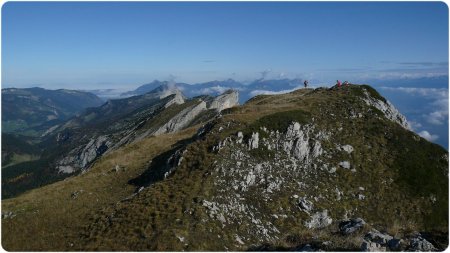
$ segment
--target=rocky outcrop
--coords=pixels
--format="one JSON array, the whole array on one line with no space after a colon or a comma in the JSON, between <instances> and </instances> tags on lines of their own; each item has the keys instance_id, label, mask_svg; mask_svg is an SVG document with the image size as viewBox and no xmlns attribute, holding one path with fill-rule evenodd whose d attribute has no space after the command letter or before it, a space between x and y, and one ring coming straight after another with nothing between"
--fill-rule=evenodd
<instances>
[{"instance_id":1,"label":"rocky outcrop","mask_svg":"<svg viewBox=\"0 0 450 253\"><path fill-rule=\"evenodd\" d=\"M11 211L2 211L1 216L2 219L10 219L15 217L17 215L13 212Z\"/></svg>"},{"instance_id":2,"label":"rocky outcrop","mask_svg":"<svg viewBox=\"0 0 450 253\"><path fill-rule=\"evenodd\" d=\"M342 146L338 146L338 148L337 146L338 150L348 152L346 153L351 154L354 150L354 148L350 145L344 145Z\"/></svg>"},{"instance_id":3,"label":"rocky outcrop","mask_svg":"<svg viewBox=\"0 0 450 253\"><path fill-rule=\"evenodd\" d=\"M132 115L139 121L134 124L130 124L126 121L115 124L109 127L111 132L108 136L102 135L90 140L85 144L78 147L70 151L70 153L56 162L59 173L73 173L81 169L85 169L98 157L105 153L118 148L124 145L144 138L151 135L159 135L178 131L186 127L201 113L207 109L207 103L201 100L195 105L185 108L167 121L156 127L140 130L140 128L152 120L157 115L164 112L164 108L168 108L172 105L185 103L185 98L179 89L166 85L158 88L153 91L142 96L146 100L164 101L164 103L155 102L155 106L144 111L140 114ZM219 111L228 108L237 104L237 91L229 91L211 100L209 107ZM56 140L60 143L65 142L70 137L59 133ZM103 107L112 106L113 103L110 101Z\"/></svg>"},{"instance_id":4,"label":"rocky outcrop","mask_svg":"<svg viewBox=\"0 0 450 253\"><path fill-rule=\"evenodd\" d=\"M230 108L239 104L239 95L238 91L234 90L229 90L218 96L211 101L208 105L208 109L216 109L217 111L221 111L225 109Z\"/></svg>"},{"instance_id":5,"label":"rocky outcrop","mask_svg":"<svg viewBox=\"0 0 450 253\"><path fill-rule=\"evenodd\" d=\"M311 220L305 222L305 226L308 228L323 228L331 224L333 219L328 216L328 210L324 210L315 213L311 216Z\"/></svg>"},{"instance_id":6,"label":"rocky outcrop","mask_svg":"<svg viewBox=\"0 0 450 253\"><path fill-rule=\"evenodd\" d=\"M152 134L156 136L159 135L166 133L174 132L182 129L186 126L198 115L203 111L206 110L206 102L202 101L196 105L186 108L171 119L165 124L158 129Z\"/></svg>"},{"instance_id":7,"label":"rocky outcrop","mask_svg":"<svg viewBox=\"0 0 450 253\"><path fill-rule=\"evenodd\" d=\"M368 251L372 252L377 251L407 251L437 251L433 244L428 241L420 235L420 233L410 238L409 239L409 245L405 240L400 238L396 238L386 233L382 233L375 229L372 230L364 236L361 246L361 251Z\"/></svg>"},{"instance_id":8,"label":"rocky outcrop","mask_svg":"<svg viewBox=\"0 0 450 253\"><path fill-rule=\"evenodd\" d=\"M387 245L389 241L393 239L393 237L387 234L384 234L375 229L372 229L370 232L365 235L365 239L369 241L377 243L381 245Z\"/></svg>"},{"instance_id":9,"label":"rocky outcrop","mask_svg":"<svg viewBox=\"0 0 450 253\"><path fill-rule=\"evenodd\" d=\"M288 153L299 160L307 163L311 163L312 159L319 157L323 152L321 144L319 140L313 137L310 137L310 133L314 130L310 125L301 126L298 122L293 122L289 126L285 135L285 139L283 143L283 149Z\"/></svg>"},{"instance_id":10,"label":"rocky outcrop","mask_svg":"<svg viewBox=\"0 0 450 253\"><path fill-rule=\"evenodd\" d=\"M73 150L66 156L62 159L57 162L57 168L60 173L72 173L76 171L81 169L85 169L88 165L98 157L105 153L112 144L112 141L106 136L102 135L90 141L85 145L79 147Z\"/></svg>"},{"instance_id":11,"label":"rocky outcrop","mask_svg":"<svg viewBox=\"0 0 450 253\"><path fill-rule=\"evenodd\" d=\"M98 156L104 153L108 148L108 147L111 143L106 136L100 136L95 140L91 140L85 147L82 151L79 157L80 157L81 161L81 167L84 167Z\"/></svg>"},{"instance_id":12,"label":"rocky outcrop","mask_svg":"<svg viewBox=\"0 0 450 253\"><path fill-rule=\"evenodd\" d=\"M306 197L299 198L298 205L300 209L301 210L309 214L309 213L313 208L313 203L305 198ZM296 194L294 197L297 196Z\"/></svg>"},{"instance_id":13,"label":"rocky outcrop","mask_svg":"<svg viewBox=\"0 0 450 253\"><path fill-rule=\"evenodd\" d=\"M237 134L237 138L236 143L240 143L238 144L242 143L243 139L243 133L242 132L238 132Z\"/></svg>"},{"instance_id":14,"label":"rocky outcrop","mask_svg":"<svg viewBox=\"0 0 450 253\"><path fill-rule=\"evenodd\" d=\"M410 246L409 251L436 251L436 249L433 244L428 241L419 234L417 237L411 238L410 242Z\"/></svg>"},{"instance_id":15,"label":"rocky outcrop","mask_svg":"<svg viewBox=\"0 0 450 253\"><path fill-rule=\"evenodd\" d=\"M249 138L249 143L248 143L250 151L252 149L257 149L259 144L259 134L257 131L256 133L252 133L252 135L250 139Z\"/></svg>"},{"instance_id":16,"label":"rocky outcrop","mask_svg":"<svg viewBox=\"0 0 450 253\"><path fill-rule=\"evenodd\" d=\"M374 242L370 242L363 240L363 243L361 245L361 251L368 252L384 252L386 251L386 247L384 247L379 244Z\"/></svg>"},{"instance_id":17,"label":"rocky outcrop","mask_svg":"<svg viewBox=\"0 0 450 253\"><path fill-rule=\"evenodd\" d=\"M220 156L213 170L214 184L220 192L213 198L207 199L205 206L211 220L220 222L223 228L237 223L247 224L243 230L238 233L239 237L248 239L256 236L260 239L271 240L280 236L277 226L273 219L285 219L294 215L304 215L308 217L298 221L298 224L310 228L320 229L331 224L332 220L328 211L320 208L315 208L315 204L323 196L306 196L302 191L311 177L315 177L317 165L315 164L326 152L322 147L321 142L327 138L328 134L322 131L317 131L313 124L302 124L292 121L284 131L270 130L263 126L246 134L240 131L225 138L212 147L211 150ZM259 203L272 202L282 192L290 192L289 201L292 205L287 209L281 209L271 213L261 213ZM210 134L226 131L228 124L223 124L210 131ZM252 154L256 154L260 158L256 159ZM303 180L297 181L300 177Z\"/></svg>"},{"instance_id":18,"label":"rocky outcrop","mask_svg":"<svg viewBox=\"0 0 450 253\"><path fill-rule=\"evenodd\" d=\"M184 97L181 91L180 90L175 88L176 89L172 89L165 91L161 92L159 97L161 99L171 95L174 95L174 97L165 104L164 107L166 108L173 104L183 104L185 101Z\"/></svg>"},{"instance_id":19,"label":"rocky outcrop","mask_svg":"<svg viewBox=\"0 0 450 253\"><path fill-rule=\"evenodd\" d=\"M363 98L364 101L367 105L375 107L383 113L387 119L397 123L407 130L411 130L411 127L406 119L407 118L403 115L388 101L387 100L383 101L372 96L370 96L368 92L363 87L365 98Z\"/></svg>"},{"instance_id":20,"label":"rocky outcrop","mask_svg":"<svg viewBox=\"0 0 450 253\"><path fill-rule=\"evenodd\" d=\"M343 161L338 164L338 165L343 168L346 169L350 169L351 167L350 163L348 162L350 161Z\"/></svg>"},{"instance_id":21,"label":"rocky outcrop","mask_svg":"<svg viewBox=\"0 0 450 253\"><path fill-rule=\"evenodd\" d=\"M356 219L352 219L339 223L339 230L342 234L347 235L353 233L361 228L366 224L364 220L360 218L354 218Z\"/></svg>"},{"instance_id":22,"label":"rocky outcrop","mask_svg":"<svg viewBox=\"0 0 450 253\"><path fill-rule=\"evenodd\" d=\"M389 234L380 232L377 230L372 228L364 237L361 246L361 251L402 251L406 249L409 251L431 251L435 250L434 246L423 238L419 237L421 236L411 238L409 248L406 244L404 239L399 238L395 238Z\"/></svg>"}]
</instances>

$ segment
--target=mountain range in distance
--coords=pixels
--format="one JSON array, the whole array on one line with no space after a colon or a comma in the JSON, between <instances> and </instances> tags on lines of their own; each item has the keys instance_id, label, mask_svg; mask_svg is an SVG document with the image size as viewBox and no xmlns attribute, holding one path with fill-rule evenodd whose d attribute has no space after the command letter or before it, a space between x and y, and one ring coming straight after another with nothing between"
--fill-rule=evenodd
<instances>
[{"instance_id":1,"label":"mountain range in distance","mask_svg":"<svg viewBox=\"0 0 450 253\"><path fill-rule=\"evenodd\" d=\"M442 104L444 97L440 96L422 95L422 92L433 92L433 89L448 89L448 76L439 76L437 77L388 79L384 80L376 79L370 79L363 81L358 81L358 83L366 83L372 85L399 108L406 115L408 119L414 122L416 132L430 132L433 141L435 141L448 149L448 133L445 121L435 123L427 118L436 115L447 115L443 108L436 108L436 105ZM133 90L128 90L125 88L108 88L82 91L94 94L104 102L110 99L116 99L123 98L135 95L142 95L161 85L166 85L175 86L179 89L188 97L192 97L204 94L215 96L220 94L229 89L239 90L239 101L241 105L249 99L257 95L264 94L275 94L286 93L294 90L303 87L303 80L298 78L292 79L265 79L261 78L256 80L248 82L237 81L232 79L218 80L200 83L189 84L189 83L169 81L154 81L140 86ZM25 125L28 122L13 120L7 123L2 118L3 126L3 131L12 132L8 130L20 129L22 134L30 135L43 134L43 130L46 126L39 128L36 124L31 127ZM326 84L314 79L309 79L311 87L329 87L333 84ZM88 102L80 105L83 108L91 106ZM48 112L47 116L52 118L55 116ZM74 115L73 111L69 116L69 117ZM413 93L417 89L417 94Z\"/></svg>"},{"instance_id":2,"label":"mountain range in distance","mask_svg":"<svg viewBox=\"0 0 450 253\"><path fill-rule=\"evenodd\" d=\"M252 97L266 91L277 92L297 89L303 86L303 79L285 79L258 79L249 83L240 82L232 79L217 80L201 83L190 84L181 82L155 80L149 83L140 86L133 90L124 92L120 90L110 89L84 90L93 93L104 99L115 98L120 98L144 94L160 86L175 86L183 92L188 97L192 97L205 94L212 95L217 95L222 93L227 90L232 89L240 91L239 102L243 103Z\"/></svg>"},{"instance_id":3,"label":"mountain range in distance","mask_svg":"<svg viewBox=\"0 0 450 253\"><path fill-rule=\"evenodd\" d=\"M414 131L421 133L425 136L448 149L448 124L446 118L440 118L440 122L436 122L429 118L438 115L444 116L449 114L442 104L444 101L448 101L448 96L444 96L448 91L448 76L438 76L436 77L410 78L384 79L348 80L352 83L363 83L370 84L399 108L406 117L414 123ZM303 79L298 78L292 79L285 78L281 79L265 79L261 78L256 80L248 82L237 81L232 79L218 80L207 82L191 84L181 82L167 81L160 81L156 80L150 83L142 85L135 89L130 91L124 91L124 89L110 89L93 91L97 95L103 99L120 98L144 93L160 85L173 85L178 87L186 96L191 97L202 94L217 95L228 89L234 89L239 91L239 101L241 105L254 96L262 94L277 94L286 93L299 88L303 88ZM334 83L324 83L318 80L312 79L308 79L311 87L331 87ZM440 94L433 95L428 93L436 93L438 89ZM424 92L429 95L424 96Z\"/></svg>"},{"instance_id":4,"label":"mountain range in distance","mask_svg":"<svg viewBox=\"0 0 450 253\"><path fill-rule=\"evenodd\" d=\"M268 94L285 93L303 87L303 83L304 79L298 78L291 79L287 78L279 79L266 79L262 78L249 82L243 82L228 78L224 80L217 80L200 83L189 84L189 83L170 81L163 81L155 80L149 83L139 86L135 89L126 91L124 88L118 89L113 89L109 88L105 89L85 90L94 94L105 100L113 98L121 98L136 95L140 95L150 91L159 86L164 85L176 85L186 96L191 97L203 94L217 95L228 89L237 89L240 93L240 103L242 104L255 95L264 94ZM390 79L384 80L377 79L357 80L354 82L371 84L375 87L394 87L435 88L444 88L448 86L448 76L438 76L440 77L417 78ZM335 84L333 83L326 84L318 80L312 79L307 79L312 87L327 86L329 87Z\"/></svg>"},{"instance_id":5,"label":"mountain range in distance","mask_svg":"<svg viewBox=\"0 0 450 253\"><path fill-rule=\"evenodd\" d=\"M2 132L10 133L19 132L23 135L34 136L42 134L51 127L60 123L86 108L98 106L104 102L101 99L92 93L74 90L61 89L57 90L51 90L36 87L24 89L10 88L2 89Z\"/></svg>"}]
</instances>

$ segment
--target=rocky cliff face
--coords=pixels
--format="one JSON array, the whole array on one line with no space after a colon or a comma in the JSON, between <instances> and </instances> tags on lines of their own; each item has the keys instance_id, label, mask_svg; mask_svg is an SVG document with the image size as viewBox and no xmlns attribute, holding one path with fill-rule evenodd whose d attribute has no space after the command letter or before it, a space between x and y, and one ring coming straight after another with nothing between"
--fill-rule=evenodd
<instances>
[{"instance_id":1,"label":"rocky cliff face","mask_svg":"<svg viewBox=\"0 0 450 253\"><path fill-rule=\"evenodd\" d=\"M161 134L175 132L180 130L184 128L202 112L206 110L206 102L202 101L196 105L187 108L182 111L169 120L169 121L153 133L153 135L159 135Z\"/></svg>"},{"instance_id":2,"label":"rocky cliff face","mask_svg":"<svg viewBox=\"0 0 450 253\"><path fill-rule=\"evenodd\" d=\"M163 89L155 94L148 94L153 100L156 94L157 99L151 108L138 117L131 117L135 124L127 124L122 127L121 122L114 122L108 127L109 131L97 131L83 138L91 141L81 144L70 151L57 161L57 168L60 173L73 173L80 170L85 170L95 159L124 145L144 138L151 135L157 135L174 132L178 131L186 127L201 113L207 110L206 106L206 102L199 100L186 103L182 94L178 89ZM170 107L178 105L177 109L171 111ZM169 117L162 117L166 113ZM165 112L168 108L171 112ZM155 120L159 122L154 124Z\"/></svg>"},{"instance_id":3,"label":"rocky cliff face","mask_svg":"<svg viewBox=\"0 0 450 253\"><path fill-rule=\"evenodd\" d=\"M239 95L238 91L234 90L228 90L223 94L218 96L211 101L208 107L210 109L215 109L219 111L221 111L225 109L230 108L239 104Z\"/></svg>"},{"instance_id":4,"label":"rocky cliff face","mask_svg":"<svg viewBox=\"0 0 450 253\"><path fill-rule=\"evenodd\" d=\"M386 99L372 96L367 92L367 89L363 88L364 96L365 96L363 99L366 104L374 107L381 111L385 116L388 119L399 124L403 127L408 130L412 130L408 122L404 116L388 101Z\"/></svg>"},{"instance_id":5,"label":"rocky cliff face","mask_svg":"<svg viewBox=\"0 0 450 253\"><path fill-rule=\"evenodd\" d=\"M164 86L160 88L162 90L158 91L159 98L162 99L166 97L171 95L175 95L171 101L167 103L166 102L165 108L166 108L173 104L182 104L185 102L185 98L181 91L178 88L170 86Z\"/></svg>"},{"instance_id":6,"label":"rocky cliff face","mask_svg":"<svg viewBox=\"0 0 450 253\"><path fill-rule=\"evenodd\" d=\"M101 135L94 139L93 139L85 145L80 146L70 151L70 153L64 156L61 160L57 161L57 169L59 173L73 173L81 169L85 168L92 162L99 157L109 149L112 145L112 141L107 136Z\"/></svg>"}]
</instances>

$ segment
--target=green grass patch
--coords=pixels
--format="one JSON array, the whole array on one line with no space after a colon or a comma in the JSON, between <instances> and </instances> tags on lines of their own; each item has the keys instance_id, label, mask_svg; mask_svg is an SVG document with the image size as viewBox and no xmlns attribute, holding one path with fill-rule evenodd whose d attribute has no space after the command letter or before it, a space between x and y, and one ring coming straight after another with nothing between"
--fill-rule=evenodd
<instances>
[{"instance_id":1,"label":"green grass patch","mask_svg":"<svg viewBox=\"0 0 450 253\"><path fill-rule=\"evenodd\" d=\"M350 86L350 90L354 96L355 95L362 97L364 96L364 92L363 89L365 89L371 97L382 101L385 103L387 102L385 98L378 93L375 89L368 85L364 85L354 85Z\"/></svg>"},{"instance_id":2,"label":"green grass patch","mask_svg":"<svg viewBox=\"0 0 450 253\"><path fill-rule=\"evenodd\" d=\"M390 150L396 150L395 158L393 162L393 168L399 171L397 180L400 185L406 190L415 196L419 197L430 198L430 196L435 196L437 200L428 214L425 218L425 225L430 227L443 226L448 227L448 164L443 155L448 154L441 146L427 141L422 138L419 140L413 138L412 134L403 129L395 128L393 136L388 145ZM447 167L447 170L443 169Z\"/></svg>"},{"instance_id":3,"label":"green grass patch","mask_svg":"<svg viewBox=\"0 0 450 253\"><path fill-rule=\"evenodd\" d=\"M309 112L302 110L293 110L287 111L279 112L264 116L260 118L248 126L243 132L244 136L250 136L254 132L259 132L259 137L260 139L269 137L267 136L269 135L260 129L264 127L270 130L282 132L285 132L290 124L293 122L298 122L301 124L307 124L311 119L311 115Z\"/></svg>"}]
</instances>

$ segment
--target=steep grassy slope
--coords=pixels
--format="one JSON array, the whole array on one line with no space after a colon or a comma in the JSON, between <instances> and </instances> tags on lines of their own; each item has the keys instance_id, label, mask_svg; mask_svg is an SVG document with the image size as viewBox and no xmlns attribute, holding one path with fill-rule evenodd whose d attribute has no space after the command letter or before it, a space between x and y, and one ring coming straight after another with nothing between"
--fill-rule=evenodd
<instances>
[{"instance_id":1,"label":"steep grassy slope","mask_svg":"<svg viewBox=\"0 0 450 253\"><path fill-rule=\"evenodd\" d=\"M153 150L136 165L131 174L108 173L117 162L107 162L127 154L129 147L112 153L98 161L93 169L78 177L39 189L2 203L3 210L11 211L18 216L2 220L2 237L6 249L88 250L237 250L258 249L267 244L266 249L287 249L304 243L329 242L320 246L326 250L358 250L362 239L357 236L344 236L338 233L338 223L343 219L361 217L368 223L368 228L375 228L403 238L416 231L427 232L431 234L448 233L448 153L440 146L430 143L385 117L383 112L365 101L368 96L383 101L377 92L366 86L351 86L340 89L305 89L282 95L257 96L243 106L224 110L224 115L202 128L194 139L179 143L178 147L168 148L176 140L168 141L165 135L144 140L140 145L132 145L136 152L146 149ZM325 226L314 224L314 217L326 211ZM93 201L95 193L102 196L100 204L89 204L82 199ZM116 202L138 189L140 193L124 201ZM53 215L53 203L61 203L57 215ZM175 138L180 141L192 134L193 130ZM27 202L33 201L39 212L27 207ZM69 205L73 215L64 215L64 209ZM70 195L81 189L85 190L72 199ZM26 240L36 234L38 239L32 242ZM63 189L70 186L67 191L56 191L56 187ZM164 145L153 149L152 144ZM439 247L446 246L445 239ZM101 170L108 175L101 177ZM113 190L104 187L110 184Z\"/></svg>"},{"instance_id":2,"label":"steep grassy slope","mask_svg":"<svg viewBox=\"0 0 450 253\"><path fill-rule=\"evenodd\" d=\"M161 99L158 93L150 93L145 95L129 98L109 101L100 107L87 109L84 113L69 120L46 137L43 142L39 144L43 150L40 159L16 164L2 169L2 198L9 198L28 190L61 180L71 174L75 174L89 166L94 160L111 151L125 144L136 140L136 136L143 135L148 131L155 131L178 113L191 106L198 104L197 100L186 101L182 104L173 104L165 108L166 104L173 100L175 95L171 95Z\"/></svg>"},{"instance_id":3,"label":"steep grassy slope","mask_svg":"<svg viewBox=\"0 0 450 253\"><path fill-rule=\"evenodd\" d=\"M129 180L143 173L149 161L159 153L170 149L176 146L178 141L188 138L195 132L195 127L176 134L171 134L155 137L151 137L113 152L99 160L88 172L78 176L68 178L62 181L30 191L13 199L2 200L2 214L12 212L15 217L2 219L2 246L7 250L33 251L38 250L72 250L80 247L79 234L82 228L95 221L95 213L105 207L119 204L134 193L136 189L133 185L128 184Z\"/></svg>"}]
</instances>

